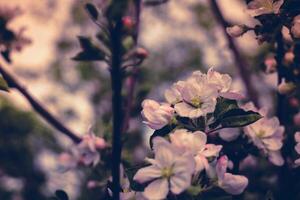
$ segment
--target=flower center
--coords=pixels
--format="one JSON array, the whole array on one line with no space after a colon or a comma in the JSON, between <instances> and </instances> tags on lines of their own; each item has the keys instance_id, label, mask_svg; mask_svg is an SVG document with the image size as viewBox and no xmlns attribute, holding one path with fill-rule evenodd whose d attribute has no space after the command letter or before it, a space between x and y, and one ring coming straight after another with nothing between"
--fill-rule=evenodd
<instances>
[{"instance_id":1,"label":"flower center","mask_svg":"<svg viewBox=\"0 0 300 200\"><path fill-rule=\"evenodd\" d=\"M161 176L164 178L170 178L171 177L173 173L173 169L171 167L167 168L168 167L164 168L161 170Z\"/></svg>"},{"instance_id":2,"label":"flower center","mask_svg":"<svg viewBox=\"0 0 300 200\"><path fill-rule=\"evenodd\" d=\"M200 108L202 105L203 104L199 98L195 98L191 99L191 102L190 103L195 107Z\"/></svg>"},{"instance_id":3,"label":"flower center","mask_svg":"<svg viewBox=\"0 0 300 200\"><path fill-rule=\"evenodd\" d=\"M256 134L256 136L260 138L264 137L265 133L265 131L263 130L259 130Z\"/></svg>"}]
</instances>

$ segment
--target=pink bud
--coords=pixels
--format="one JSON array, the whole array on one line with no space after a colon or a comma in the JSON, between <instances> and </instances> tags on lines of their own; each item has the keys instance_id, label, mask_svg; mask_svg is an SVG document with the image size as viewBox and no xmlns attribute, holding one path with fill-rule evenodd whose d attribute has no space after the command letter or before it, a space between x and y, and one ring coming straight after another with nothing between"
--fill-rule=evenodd
<instances>
[{"instance_id":1,"label":"pink bud","mask_svg":"<svg viewBox=\"0 0 300 200\"><path fill-rule=\"evenodd\" d=\"M289 103L291 107L293 107L298 108L299 106L299 100L297 98L293 97L289 99Z\"/></svg>"},{"instance_id":2,"label":"pink bud","mask_svg":"<svg viewBox=\"0 0 300 200\"><path fill-rule=\"evenodd\" d=\"M135 53L136 57L143 60L144 59L148 57L148 51L145 49L140 47L136 49Z\"/></svg>"},{"instance_id":3,"label":"pink bud","mask_svg":"<svg viewBox=\"0 0 300 200\"><path fill-rule=\"evenodd\" d=\"M299 127L300 127L300 112L298 113L295 115L294 114L293 120L294 124Z\"/></svg>"},{"instance_id":4,"label":"pink bud","mask_svg":"<svg viewBox=\"0 0 300 200\"><path fill-rule=\"evenodd\" d=\"M277 68L277 63L274 57L270 57L266 58L264 63L266 67L266 73L272 73L276 72Z\"/></svg>"},{"instance_id":5,"label":"pink bud","mask_svg":"<svg viewBox=\"0 0 300 200\"><path fill-rule=\"evenodd\" d=\"M286 64L290 64L294 62L295 55L294 54L292 51L288 51L290 52L285 53L284 57L284 61Z\"/></svg>"},{"instance_id":6,"label":"pink bud","mask_svg":"<svg viewBox=\"0 0 300 200\"><path fill-rule=\"evenodd\" d=\"M135 23L132 18L133 17L128 16L124 16L122 19L123 26L128 30L132 30L135 24Z\"/></svg>"},{"instance_id":7,"label":"pink bud","mask_svg":"<svg viewBox=\"0 0 300 200\"><path fill-rule=\"evenodd\" d=\"M97 149L101 150L105 148L106 148L107 144L106 146L106 142L103 138L97 137L95 139L95 145Z\"/></svg>"},{"instance_id":8,"label":"pink bud","mask_svg":"<svg viewBox=\"0 0 300 200\"><path fill-rule=\"evenodd\" d=\"M244 26L240 25L235 25L231 27L227 27L226 30L228 34L232 37L238 37L242 36L245 32L247 32L248 29Z\"/></svg>"}]
</instances>

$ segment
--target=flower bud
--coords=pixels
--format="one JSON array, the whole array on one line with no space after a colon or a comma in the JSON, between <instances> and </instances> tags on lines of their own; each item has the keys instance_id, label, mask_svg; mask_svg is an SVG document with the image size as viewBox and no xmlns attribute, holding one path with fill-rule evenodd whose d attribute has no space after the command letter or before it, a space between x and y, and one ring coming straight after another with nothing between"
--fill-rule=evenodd
<instances>
[{"instance_id":1,"label":"flower bud","mask_svg":"<svg viewBox=\"0 0 300 200\"><path fill-rule=\"evenodd\" d=\"M228 34L232 37L239 37L241 36L248 31L248 28L246 26L242 25L235 25L231 27L227 27L226 30Z\"/></svg>"},{"instance_id":2,"label":"flower bud","mask_svg":"<svg viewBox=\"0 0 300 200\"><path fill-rule=\"evenodd\" d=\"M130 30L132 30L135 24L134 19L133 21L132 17L128 16L124 16L122 19L123 27L124 25L125 29Z\"/></svg>"},{"instance_id":3,"label":"flower bud","mask_svg":"<svg viewBox=\"0 0 300 200\"><path fill-rule=\"evenodd\" d=\"M300 15L299 15L295 17L293 21L293 25L291 29L291 34L292 32L293 37L298 38L300 38Z\"/></svg>"},{"instance_id":4,"label":"flower bud","mask_svg":"<svg viewBox=\"0 0 300 200\"><path fill-rule=\"evenodd\" d=\"M290 52L285 53L284 57L284 61L286 64L290 64L294 62L295 55L294 54L292 51L288 51Z\"/></svg>"},{"instance_id":5,"label":"flower bud","mask_svg":"<svg viewBox=\"0 0 300 200\"><path fill-rule=\"evenodd\" d=\"M97 181L90 180L92 181L88 181L87 186L88 189L93 189L97 187L99 185Z\"/></svg>"},{"instance_id":6,"label":"flower bud","mask_svg":"<svg viewBox=\"0 0 300 200\"><path fill-rule=\"evenodd\" d=\"M106 149L107 144L106 146L106 142L103 138L97 137L95 137L95 142L94 140L95 144L95 147L100 150L104 149L105 147Z\"/></svg>"},{"instance_id":7,"label":"flower bud","mask_svg":"<svg viewBox=\"0 0 300 200\"><path fill-rule=\"evenodd\" d=\"M298 127L300 127L300 112L296 114L295 114L293 118L293 120L294 124Z\"/></svg>"},{"instance_id":8,"label":"flower bud","mask_svg":"<svg viewBox=\"0 0 300 200\"><path fill-rule=\"evenodd\" d=\"M136 49L135 52L136 57L142 60L143 60L148 57L148 51L145 49L140 47Z\"/></svg>"},{"instance_id":9,"label":"flower bud","mask_svg":"<svg viewBox=\"0 0 300 200\"><path fill-rule=\"evenodd\" d=\"M264 63L266 67L266 73L268 73L268 74L276 72L277 68L277 62L274 57L269 57L265 59Z\"/></svg>"},{"instance_id":10,"label":"flower bud","mask_svg":"<svg viewBox=\"0 0 300 200\"><path fill-rule=\"evenodd\" d=\"M293 97L289 99L289 104L291 107L298 108L300 106L299 101L297 98Z\"/></svg>"},{"instance_id":11,"label":"flower bud","mask_svg":"<svg viewBox=\"0 0 300 200\"><path fill-rule=\"evenodd\" d=\"M296 87L296 85L292 82L287 82L284 80L283 79L282 83L279 84L278 88L278 92L283 95L287 95L290 94L295 91Z\"/></svg>"}]
</instances>

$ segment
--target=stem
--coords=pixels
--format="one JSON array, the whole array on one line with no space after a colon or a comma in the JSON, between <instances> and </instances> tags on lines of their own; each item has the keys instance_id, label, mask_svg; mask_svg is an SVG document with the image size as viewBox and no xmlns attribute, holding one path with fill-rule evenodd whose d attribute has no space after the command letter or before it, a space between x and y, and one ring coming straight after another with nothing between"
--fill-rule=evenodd
<instances>
[{"instance_id":1,"label":"stem","mask_svg":"<svg viewBox=\"0 0 300 200\"><path fill-rule=\"evenodd\" d=\"M1 64L0 66L0 72L5 80L6 80L10 87L16 88L19 92L23 94L23 95L31 105L35 111L39 114L51 125L63 134L67 136L76 143L78 143L82 140L76 134L61 123L60 120L56 119L48 110L25 89L13 75L6 71L6 70Z\"/></svg>"},{"instance_id":2,"label":"stem","mask_svg":"<svg viewBox=\"0 0 300 200\"><path fill-rule=\"evenodd\" d=\"M128 90L127 99L126 98L127 105L124 112L125 113L124 115L123 132L125 132L129 127L130 115L131 109L132 111L134 93L136 84L137 82L137 75L139 71L138 67L137 66L133 66L132 75L128 78L127 83ZM134 37L135 46L137 46L138 42L138 37L140 22L141 4L141 0L135 0L134 3L135 7L136 23L136 28L133 39ZM142 63L137 63L137 65L138 65Z\"/></svg>"},{"instance_id":3,"label":"stem","mask_svg":"<svg viewBox=\"0 0 300 200\"><path fill-rule=\"evenodd\" d=\"M239 52L238 48L234 42L231 36L227 33L226 29L228 26L228 24L224 18L220 9L216 1L217 0L209 0L211 6L212 12L214 15L219 24L222 26L223 32L227 40L229 47L231 50L233 54L235 60L236 66L238 69L241 77L247 90L247 93L249 97L257 107L259 107L259 103L257 93L255 89L251 83L251 81L248 64L246 63Z\"/></svg>"},{"instance_id":4,"label":"stem","mask_svg":"<svg viewBox=\"0 0 300 200\"><path fill-rule=\"evenodd\" d=\"M121 51L122 47L121 41L122 35L122 22L120 17L115 22L115 24L111 24L110 28L111 40L112 44L111 49L112 54L111 73L112 100L113 116L113 127L112 150L112 182L113 200L119 200L120 198L119 191L120 193L120 170L121 154L122 146L121 142L122 130L123 115L122 104L122 97L121 93L122 89L122 55Z\"/></svg>"}]
</instances>

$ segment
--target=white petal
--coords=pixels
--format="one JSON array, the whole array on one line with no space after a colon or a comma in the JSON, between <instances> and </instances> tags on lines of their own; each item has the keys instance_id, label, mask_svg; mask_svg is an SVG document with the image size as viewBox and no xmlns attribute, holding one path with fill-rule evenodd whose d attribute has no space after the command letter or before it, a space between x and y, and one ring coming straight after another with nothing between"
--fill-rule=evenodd
<instances>
[{"instance_id":1,"label":"white petal","mask_svg":"<svg viewBox=\"0 0 300 200\"><path fill-rule=\"evenodd\" d=\"M158 179L149 184L145 189L143 193L143 195L147 198L151 200L161 200L165 199L169 191L169 185L167 179Z\"/></svg>"},{"instance_id":2,"label":"white petal","mask_svg":"<svg viewBox=\"0 0 300 200\"><path fill-rule=\"evenodd\" d=\"M283 145L282 141L281 139L273 138L266 138L262 140L265 145L266 145L267 149L274 151L281 149L281 148Z\"/></svg>"},{"instance_id":3,"label":"white petal","mask_svg":"<svg viewBox=\"0 0 300 200\"><path fill-rule=\"evenodd\" d=\"M226 156L222 156L222 157L218 159L216 167L216 171L218 178L219 179L223 179L224 177L225 172L226 174L228 163L228 157Z\"/></svg>"},{"instance_id":4,"label":"white petal","mask_svg":"<svg viewBox=\"0 0 300 200\"><path fill-rule=\"evenodd\" d=\"M246 177L238 175L234 175L230 173L225 173L224 178L218 182L220 187L228 193L235 195L241 194L244 191L248 184L248 180Z\"/></svg>"},{"instance_id":5,"label":"white petal","mask_svg":"<svg viewBox=\"0 0 300 200\"><path fill-rule=\"evenodd\" d=\"M280 152L278 151L272 151L268 152L268 158L270 162L277 166L282 166L284 163L284 161Z\"/></svg>"},{"instance_id":6,"label":"white petal","mask_svg":"<svg viewBox=\"0 0 300 200\"><path fill-rule=\"evenodd\" d=\"M170 178L170 185L172 193L177 194L179 194L188 188L191 184L191 174L189 173L179 173L181 174L176 174Z\"/></svg>"},{"instance_id":7,"label":"white petal","mask_svg":"<svg viewBox=\"0 0 300 200\"><path fill-rule=\"evenodd\" d=\"M180 115L182 117L188 117L190 116L190 112L194 110L196 108L194 108L187 104L183 102L176 104L175 105L175 110L179 116Z\"/></svg>"},{"instance_id":8,"label":"white petal","mask_svg":"<svg viewBox=\"0 0 300 200\"><path fill-rule=\"evenodd\" d=\"M133 179L138 182L141 183L143 183L152 180L161 176L161 169L158 167L154 165L152 165L147 167L139 169L135 175Z\"/></svg>"}]
</instances>

